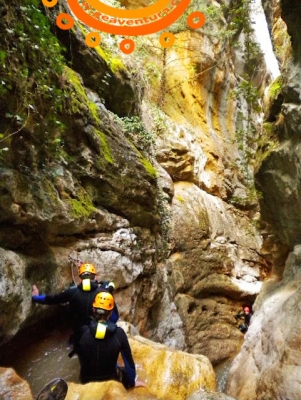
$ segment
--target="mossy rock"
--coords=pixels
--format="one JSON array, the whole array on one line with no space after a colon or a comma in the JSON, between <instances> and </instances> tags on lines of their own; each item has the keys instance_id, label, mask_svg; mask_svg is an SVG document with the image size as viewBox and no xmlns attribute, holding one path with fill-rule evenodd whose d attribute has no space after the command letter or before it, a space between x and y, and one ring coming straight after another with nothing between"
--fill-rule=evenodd
<instances>
[{"instance_id":1,"label":"mossy rock","mask_svg":"<svg viewBox=\"0 0 301 400\"><path fill-rule=\"evenodd\" d=\"M97 93L100 98L103 99L105 107L120 116L127 116L133 113L135 109L139 109L139 95L137 89L132 85L130 72L126 68L120 58L119 58L105 46L101 44L95 48L89 48L83 40L88 32L83 25L77 22L72 30L67 34L63 32L58 33L60 40L63 42L67 49L72 48L72 52L67 55L74 71L80 74L86 87Z\"/></svg>"}]
</instances>

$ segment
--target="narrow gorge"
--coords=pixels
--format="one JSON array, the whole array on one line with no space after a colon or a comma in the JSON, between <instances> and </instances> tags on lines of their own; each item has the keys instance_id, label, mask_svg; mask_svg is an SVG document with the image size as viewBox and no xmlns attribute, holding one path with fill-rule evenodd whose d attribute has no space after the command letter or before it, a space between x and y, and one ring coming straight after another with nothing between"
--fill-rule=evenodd
<instances>
[{"instance_id":1,"label":"narrow gorge","mask_svg":"<svg viewBox=\"0 0 301 400\"><path fill-rule=\"evenodd\" d=\"M28 372L34 365L33 359L25 361L26 346L42 350L41 370L48 376L42 359L48 351L42 338L52 336L52 349L61 364L57 369L69 383L67 400L110 398L114 399L227 400L301 400L301 324L298 317L301 310L301 68L300 28L301 6L298 0L218 0L192 0L182 16L167 29L176 40L172 46L163 46L158 33L134 37L135 51L126 55L119 47L122 36L102 32L100 45L88 46L85 40L91 29L75 17L68 1L60 0L51 8L39 0L0 0L1 17L0 82L0 291L1 318L0 399L31 400L38 394ZM37 284L41 293L59 293L71 284L70 256L95 264L98 279L114 281L121 322L126 327L137 366L148 387L127 391L117 382L78 384L78 360L67 358L67 306L50 307L33 304L31 296L32 285ZM106 0L105 4L130 10L146 7L149 2L142 0ZM239 330L236 315L246 305L252 309L251 325L245 334ZM207 19L202 27L193 30L186 19L194 11L201 11ZM75 22L72 29L59 29L55 20L60 13L72 14ZM226 369L225 383L221 384L219 374L224 365Z\"/></svg>"}]
</instances>

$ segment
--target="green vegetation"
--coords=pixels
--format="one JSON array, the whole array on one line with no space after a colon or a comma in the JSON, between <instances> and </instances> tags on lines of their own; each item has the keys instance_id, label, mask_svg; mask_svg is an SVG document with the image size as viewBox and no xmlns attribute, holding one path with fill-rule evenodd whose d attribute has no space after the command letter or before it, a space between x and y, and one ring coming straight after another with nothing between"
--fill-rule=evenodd
<instances>
[{"instance_id":1,"label":"green vegetation","mask_svg":"<svg viewBox=\"0 0 301 400\"><path fill-rule=\"evenodd\" d=\"M76 195L70 193L64 192L63 195L63 199L69 206L71 210L71 213L74 218L83 218L81 217L87 218L91 216L97 210L94 206L91 198L89 194L83 187L79 186L76 190Z\"/></svg>"},{"instance_id":2,"label":"green vegetation","mask_svg":"<svg viewBox=\"0 0 301 400\"><path fill-rule=\"evenodd\" d=\"M108 163L113 164L114 161L112 156L111 153L110 149L106 140L106 136L103 132L99 131L97 131L97 133L100 139L103 152L103 154L105 158Z\"/></svg>"},{"instance_id":3,"label":"green vegetation","mask_svg":"<svg viewBox=\"0 0 301 400\"><path fill-rule=\"evenodd\" d=\"M88 98L83 85L78 74L68 67L65 67L64 72L64 76L68 84L64 91L68 94L68 102L70 107L66 109L72 116L72 114L88 112L90 123L95 126L91 131L96 134L100 140L100 146L102 151L102 155L108 163L113 164L114 162L110 149L106 139L106 135L101 131L99 129L101 122L99 114L99 110L97 106L91 101ZM99 161L98 159L100 165L103 165L103 159L100 155Z\"/></svg>"},{"instance_id":4,"label":"green vegetation","mask_svg":"<svg viewBox=\"0 0 301 400\"><path fill-rule=\"evenodd\" d=\"M84 88L78 74L69 67L65 66L64 71L64 77L66 80L65 90L66 96L68 100L68 106L66 111L70 114L80 113L85 110L85 107L87 107L89 102ZM94 110L91 111L91 117L94 118Z\"/></svg>"},{"instance_id":5,"label":"green vegetation","mask_svg":"<svg viewBox=\"0 0 301 400\"><path fill-rule=\"evenodd\" d=\"M140 162L143 166L150 177L151 176L152 178L156 178L158 177L158 173L151 163L148 158L147 158L140 152L132 141L128 139L128 140L130 144L133 148L137 154Z\"/></svg>"},{"instance_id":6,"label":"green vegetation","mask_svg":"<svg viewBox=\"0 0 301 400\"><path fill-rule=\"evenodd\" d=\"M125 134L128 139L132 144L134 148L139 155L139 160L142 164L149 175L155 178L158 176L158 173L149 160L142 153L146 154L150 156L152 152L152 148L154 141L153 134L145 129L140 117L137 116L116 118L120 124Z\"/></svg>"},{"instance_id":7,"label":"green vegetation","mask_svg":"<svg viewBox=\"0 0 301 400\"><path fill-rule=\"evenodd\" d=\"M241 110L237 114L237 122L236 139L241 157L237 160L237 164L241 169L245 179L245 183L249 190L248 196L251 201L256 196L256 192L254 188L254 183L252 167L256 162L256 154L261 132L255 118L261 110L261 106L259 101L261 96L258 88L253 81L262 63L262 54L257 43L254 40L254 32L250 16L250 8L252 0L235 0L227 10L226 14L231 26L235 32L233 39L237 37L236 46L242 55L244 63L244 70L242 74L237 76L238 82L237 87L233 90L232 94L241 104ZM239 43L239 37L244 39Z\"/></svg>"},{"instance_id":8,"label":"green vegetation","mask_svg":"<svg viewBox=\"0 0 301 400\"><path fill-rule=\"evenodd\" d=\"M251 206L249 205L256 204L259 199L262 198L262 193L258 191L255 187L255 185L253 181L248 187L248 193L246 193L246 196L232 196L229 202L239 208L247 208Z\"/></svg>"},{"instance_id":9,"label":"green vegetation","mask_svg":"<svg viewBox=\"0 0 301 400\"><path fill-rule=\"evenodd\" d=\"M64 92L67 99L66 102L67 105L66 110L70 115L74 114L88 112L89 117L91 123L97 126L100 124L99 110L95 103L89 100L86 93L85 89L82 83L79 75L69 67L65 66L64 71L64 77L66 81Z\"/></svg>"},{"instance_id":10,"label":"green vegetation","mask_svg":"<svg viewBox=\"0 0 301 400\"><path fill-rule=\"evenodd\" d=\"M42 4L40 0L26 0L20 1L16 0L8 6L1 0L1 5L4 11L0 21L0 34L2 38L0 56L0 103L5 104L5 113L0 110L1 128L1 135L0 139L5 145L1 152L10 147L10 143L14 136L28 126L37 125L45 125L43 130L46 135L49 128L60 132L63 127L62 117L64 94L60 86L60 81L64 63L63 53L64 49L59 43L56 37L51 33L50 22L41 10ZM44 114L44 120L40 121L40 114ZM13 25L12 21L19 21Z\"/></svg>"},{"instance_id":11,"label":"green vegetation","mask_svg":"<svg viewBox=\"0 0 301 400\"><path fill-rule=\"evenodd\" d=\"M77 194L77 198L67 198L66 200L69 204L71 206L71 210L72 214L75 218L88 217L96 211L96 208L95 208L91 199L88 193L82 188L78 188L76 194Z\"/></svg>"},{"instance_id":12,"label":"green vegetation","mask_svg":"<svg viewBox=\"0 0 301 400\"><path fill-rule=\"evenodd\" d=\"M154 178L157 178L158 174L157 170L155 169L151 163L151 162L141 155L140 154L139 160L142 164L149 175Z\"/></svg>"},{"instance_id":13,"label":"green vegetation","mask_svg":"<svg viewBox=\"0 0 301 400\"><path fill-rule=\"evenodd\" d=\"M122 61L119 59L115 57L108 51L103 48L104 47L97 46L95 49L100 56L107 64L113 73L116 73L125 69L125 67Z\"/></svg>"},{"instance_id":14,"label":"green vegetation","mask_svg":"<svg viewBox=\"0 0 301 400\"><path fill-rule=\"evenodd\" d=\"M194 0L194 1L190 3L190 4L186 10L180 18L168 28L169 31L175 34L190 29L187 23L187 19L190 14L195 11L199 11L203 12L206 15L207 21L209 16L209 12L211 9L214 10L214 13L218 11L218 8L215 6L207 6L204 1L205 0Z\"/></svg>"},{"instance_id":15,"label":"green vegetation","mask_svg":"<svg viewBox=\"0 0 301 400\"><path fill-rule=\"evenodd\" d=\"M4 95L13 90L17 90L22 104L19 104L19 110L21 114L28 109L29 105L37 100L47 99L51 98L55 109L60 108L62 98L62 94L53 83L61 75L64 63L64 59L62 53L64 50L50 30L50 24L48 20L39 8L42 3L38 0L24 0L19 7L21 12L16 20L20 21L9 29L5 29L6 33L2 42L2 49L0 54L1 90L0 94ZM12 14L12 7L7 8L7 13L3 20L8 24L9 19L14 17ZM5 24L1 25L1 30L5 28Z\"/></svg>"},{"instance_id":16,"label":"green vegetation","mask_svg":"<svg viewBox=\"0 0 301 400\"><path fill-rule=\"evenodd\" d=\"M146 62L145 67L145 75L148 82L148 83L152 85L157 83L161 77L161 72L157 65L153 62L149 61L151 62Z\"/></svg>"},{"instance_id":17,"label":"green vegetation","mask_svg":"<svg viewBox=\"0 0 301 400\"><path fill-rule=\"evenodd\" d=\"M279 114L277 122L265 122L262 127L261 134L259 140L256 154L255 169L256 171L260 167L264 159L268 157L272 151L274 151L279 145L279 139L277 133L277 124L279 124L282 118L282 114Z\"/></svg>"},{"instance_id":18,"label":"green vegetation","mask_svg":"<svg viewBox=\"0 0 301 400\"><path fill-rule=\"evenodd\" d=\"M277 77L272 83L269 88L269 93L272 99L276 99L281 92L283 83L283 79L282 76Z\"/></svg>"},{"instance_id":19,"label":"green vegetation","mask_svg":"<svg viewBox=\"0 0 301 400\"><path fill-rule=\"evenodd\" d=\"M125 67L121 59L114 56L112 52L110 52L102 43L102 46L99 45L94 48L97 53L106 63L112 72L112 73L116 73L120 71L125 70ZM89 32L84 25L77 21L76 24L84 36L85 37ZM102 31L101 36L105 35Z\"/></svg>"},{"instance_id":20,"label":"green vegetation","mask_svg":"<svg viewBox=\"0 0 301 400\"><path fill-rule=\"evenodd\" d=\"M130 117L125 117L117 118L124 132L128 139L132 141L139 150L146 151L150 151L152 146L154 142L153 134L145 129L143 124L139 116L132 116Z\"/></svg>"}]
</instances>

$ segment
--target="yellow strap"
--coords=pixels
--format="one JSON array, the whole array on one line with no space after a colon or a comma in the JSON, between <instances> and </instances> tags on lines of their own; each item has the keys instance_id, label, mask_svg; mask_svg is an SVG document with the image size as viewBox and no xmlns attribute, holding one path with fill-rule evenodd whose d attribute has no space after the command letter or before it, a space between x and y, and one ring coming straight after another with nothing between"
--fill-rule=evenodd
<instances>
[{"instance_id":1,"label":"yellow strap","mask_svg":"<svg viewBox=\"0 0 301 400\"><path fill-rule=\"evenodd\" d=\"M83 279L82 284L83 290L86 291L90 291L91 289L91 280L89 279Z\"/></svg>"},{"instance_id":2,"label":"yellow strap","mask_svg":"<svg viewBox=\"0 0 301 400\"><path fill-rule=\"evenodd\" d=\"M100 323L98 323L96 332L95 337L98 339L103 339L105 336L106 330L106 326L104 324Z\"/></svg>"}]
</instances>

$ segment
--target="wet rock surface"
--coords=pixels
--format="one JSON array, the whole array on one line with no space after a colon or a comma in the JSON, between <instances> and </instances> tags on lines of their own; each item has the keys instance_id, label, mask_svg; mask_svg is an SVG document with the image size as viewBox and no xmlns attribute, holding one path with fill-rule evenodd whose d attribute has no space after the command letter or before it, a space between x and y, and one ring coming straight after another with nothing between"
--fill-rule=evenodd
<instances>
[{"instance_id":1,"label":"wet rock surface","mask_svg":"<svg viewBox=\"0 0 301 400\"><path fill-rule=\"evenodd\" d=\"M95 399L104 398L108 396L112 399L160 399L173 400L177 399L181 400L198 390L202 389L210 391L216 390L216 378L212 367L209 361L206 357L198 355L194 355L172 349L157 343L148 340L140 336L130 336L129 339L137 369L138 376L138 380L144 383L145 387L138 387L127 391L121 383L112 381L104 382L96 382L83 385L75 382L68 382L68 387L67 400L82 399ZM6 397L16 400L31 400L32 398L28 384L24 381L10 368L5 369L1 368L2 389L3 393L14 393L13 397ZM20 393L22 389L24 397Z\"/></svg>"},{"instance_id":2,"label":"wet rock surface","mask_svg":"<svg viewBox=\"0 0 301 400\"><path fill-rule=\"evenodd\" d=\"M254 314L241 351L232 364L226 389L226 393L241 400L252 400L282 397L296 400L300 397L301 383L300 379L301 365L300 361L301 325L298 316L300 312L300 300L301 292L300 287L301 271L300 267L301 257L301 245L297 245L287 260L283 277L280 281L276 279L265 283L262 291L256 301Z\"/></svg>"},{"instance_id":3,"label":"wet rock surface","mask_svg":"<svg viewBox=\"0 0 301 400\"><path fill-rule=\"evenodd\" d=\"M33 399L31 391L29 386L27 382L22 379L17 375L13 369L9 368L4 368L0 367L0 395L2 399L13 400L11 399L20 400L31 400Z\"/></svg>"}]
</instances>

